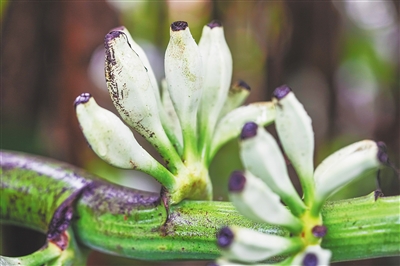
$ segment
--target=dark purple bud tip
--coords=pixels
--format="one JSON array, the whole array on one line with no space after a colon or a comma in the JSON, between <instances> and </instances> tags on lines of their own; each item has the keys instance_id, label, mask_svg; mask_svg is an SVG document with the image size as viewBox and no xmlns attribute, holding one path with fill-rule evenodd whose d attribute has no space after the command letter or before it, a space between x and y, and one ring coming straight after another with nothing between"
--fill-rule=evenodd
<instances>
[{"instance_id":1,"label":"dark purple bud tip","mask_svg":"<svg viewBox=\"0 0 400 266\"><path fill-rule=\"evenodd\" d=\"M240 137L242 141L243 140L256 136L257 132L258 126L256 123L252 122L248 122L243 126Z\"/></svg>"},{"instance_id":2,"label":"dark purple bud tip","mask_svg":"<svg viewBox=\"0 0 400 266\"><path fill-rule=\"evenodd\" d=\"M116 27L111 30L110 31L110 32L117 31L122 31L126 29L124 26L118 26L120 27Z\"/></svg>"},{"instance_id":3,"label":"dark purple bud tip","mask_svg":"<svg viewBox=\"0 0 400 266\"><path fill-rule=\"evenodd\" d=\"M327 232L327 228L325 226L321 225L317 225L312 228L312 233L315 237L320 238L324 237L325 236Z\"/></svg>"},{"instance_id":4,"label":"dark purple bud tip","mask_svg":"<svg viewBox=\"0 0 400 266\"><path fill-rule=\"evenodd\" d=\"M229 192L240 192L243 190L246 183L246 177L245 177L243 172L239 171L233 171L231 175L229 180L228 187Z\"/></svg>"},{"instance_id":5,"label":"dark purple bud tip","mask_svg":"<svg viewBox=\"0 0 400 266\"><path fill-rule=\"evenodd\" d=\"M283 98L293 90L289 87L290 86L284 85L281 86L276 88L273 93L273 96L279 100Z\"/></svg>"},{"instance_id":6,"label":"dark purple bud tip","mask_svg":"<svg viewBox=\"0 0 400 266\"><path fill-rule=\"evenodd\" d=\"M174 31L179 31L184 30L188 27L188 23L184 21L176 21L171 24L171 30Z\"/></svg>"},{"instance_id":7,"label":"dark purple bud tip","mask_svg":"<svg viewBox=\"0 0 400 266\"><path fill-rule=\"evenodd\" d=\"M90 93L83 93L77 97L74 102L74 107L76 108L77 105L80 104L88 102L91 97L92 97Z\"/></svg>"},{"instance_id":8,"label":"dark purple bud tip","mask_svg":"<svg viewBox=\"0 0 400 266\"><path fill-rule=\"evenodd\" d=\"M121 31L117 30L113 30L111 31L106 35L104 41L106 50L108 46L108 43L114 39L118 38L121 34L125 34Z\"/></svg>"},{"instance_id":9,"label":"dark purple bud tip","mask_svg":"<svg viewBox=\"0 0 400 266\"><path fill-rule=\"evenodd\" d=\"M379 141L378 143L377 141L378 151L378 160L382 163L386 165L389 165L389 160L387 152L387 148L385 143L381 141Z\"/></svg>"},{"instance_id":10,"label":"dark purple bud tip","mask_svg":"<svg viewBox=\"0 0 400 266\"><path fill-rule=\"evenodd\" d=\"M222 248L227 248L230 246L233 241L234 237L234 235L232 231L229 227L223 227L217 234L217 245Z\"/></svg>"},{"instance_id":11,"label":"dark purple bud tip","mask_svg":"<svg viewBox=\"0 0 400 266\"><path fill-rule=\"evenodd\" d=\"M245 89L249 91L251 91L251 87L244 81L243 80L239 80L237 83L237 87L238 86Z\"/></svg>"},{"instance_id":12,"label":"dark purple bud tip","mask_svg":"<svg viewBox=\"0 0 400 266\"><path fill-rule=\"evenodd\" d=\"M317 266L318 264L318 259L316 255L312 253L308 253L308 255L307 253L303 259L302 265L305 266Z\"/></svg>"},{"instance_id":13,"label":"dark purple bud tip","mask_svg":"<svg viewBox=\"0 0 400 266\"><path fill-rule=\"evenodd\" d=\"M214 20L207 24L208 27L212 29L216 27L222 27L222 23L221 22L217 20Z\"/></svg>"}]
</instances>

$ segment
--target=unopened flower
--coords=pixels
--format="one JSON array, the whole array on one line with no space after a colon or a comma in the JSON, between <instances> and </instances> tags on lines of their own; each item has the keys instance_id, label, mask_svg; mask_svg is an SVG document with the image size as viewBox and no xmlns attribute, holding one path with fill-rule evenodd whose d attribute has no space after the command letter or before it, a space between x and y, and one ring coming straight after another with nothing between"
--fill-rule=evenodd
<instances>
[{"instance_id":1,"label":"unopened flower","mask_svg":"<svg viewBox=\"0 0 400 266\"><path fill-rule=\"evenodd\" d=\"M250 90L248 85L243 82L231 86L232 68L232 57L224 36L222 24L215 20L204 27L199 46L194 40L185 21L175 21L170 28L170 38L165 57L165 77L160 90L146 55L124 27L115 28L108 33L105 38L106 57L105 70L107 86L112 100L123 121L145 138L158 151L165 161L164 167L153 158L137 143L129 129L119 118L98 106L92 97L84 94L78 97L75 103L79 123L90 146L100 157L113 165L124 168L141 170L155 177L166 189L170 203L179 203L183 198L196 199L211 199L212 189L208 173L208 166L219 148L228 141L238 135L243 124L248 121L256 121L260 126L272 123L275 117L274 107L273 103L257 103L240 107L248 95Z\"/></svg>"},{"instance_id":2,"label":"unopened flower","mask_svg":"<svg viewBox=\"0 0 400 266\"><path fill-rule=\"evenodd\" d=\"M284 85L274 90L274 100L276 116L275 120L277 132L286 155L294 166L302 185L304 202L300 198L290 181L283 156L274 138L262 127L253 122L245 123L240 136L240 152L242 161L246 169L244 172L236 171L232 173L229 182L230 199L240 213L252 220L280 226L288 230L291 235L284 236L266 235L262 233L234 227L227 227L220 230L217 238L223 257L216 262L226 266L231 262L255 263L264 261L276 255L285 255L289 258L277 264L286 265L301 265L305 266L328 265L330 261L331 251L322 249L319 245L329 228L324 227L320 209L328 197L347 184L353 181L368 171L378 170L381 165L389 163L384 143L365 140L352 144L334 153L323 161L314 171L313 164L314 137L310 119L301 103L297 99L291 89Z\"/></svg>"}]
</instances>

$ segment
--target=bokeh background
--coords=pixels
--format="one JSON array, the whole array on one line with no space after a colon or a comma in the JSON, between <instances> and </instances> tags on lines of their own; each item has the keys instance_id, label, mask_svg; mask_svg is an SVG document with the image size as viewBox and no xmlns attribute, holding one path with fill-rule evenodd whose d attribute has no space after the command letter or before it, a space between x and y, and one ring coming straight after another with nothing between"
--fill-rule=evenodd
<instances>
[{"instance_id":1,"label":"bokeh background","mask_svg":"<svg viewBox=\"0 0 400 266\"><path fill-rule=\"evenodd\" d=\"M195 40L199 40L202 27L214 18L223 23L227 41L233 56L233 82L239 79L246 81L252 89L248 102L271 100L272 91L279 85L288 84L294 91L313 120L316 144L315 159L316 164L332 152L355 141L366 139L382 140L387 144L390 157L396 166L400 166L400 150L399 1L289 1L161 1L9 1L1 0L1 128L0 148L22 151L51 157L82 167L114 182L155 191L159 189L155 181L134 171L123 171L111 167L100 161L88 147L79 128L72 103L81 92L90 92L100 105L116 112L105 86L103 38L110 29L122 25L127 27L136 41L145 49L158 79L163 79L163 57L169 38L169 26L173 21L182 20L187 21ZM211 166L210 173L214 183L214 195L216 200L226 200L226 184L230 171L241 168L236 141L232 141L220 151ZM18 228L3 226L2 231L2 254L15 256L29 253L43 244L43 236ZM368 194L376 188L375 175L371 174L337 193L332 199L348 198ZM184 262L168 264L139 262L95 253L90 258L89 265L204 265L205 263ZM382 171L382 189L385 195L399 195L399 180L389 168ZM335 265L399 265L399 257L339 263ZM289 166L294 183L299 187L295 174ZM267 128L274 134L274 126Z\"/></svg>"}]
</instances>

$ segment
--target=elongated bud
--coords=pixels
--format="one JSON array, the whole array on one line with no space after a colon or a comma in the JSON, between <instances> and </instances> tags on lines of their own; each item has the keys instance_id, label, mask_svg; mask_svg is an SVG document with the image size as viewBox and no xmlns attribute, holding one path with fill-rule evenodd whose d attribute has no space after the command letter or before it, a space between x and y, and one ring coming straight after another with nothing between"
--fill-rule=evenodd
<instances>
[{"instance_id":1,"label":"elongated bud","mask_svg":"<svg viewBox=\"0 0 400 266\"><path fill-rule=\"evenodd\" d=\"M297 217L293 216L290 212L280 201L279 196L272 191L262 180L254 176L249 172L234 171L231 175L229 182L229 195L230 199L239 212L248 218L258 222L265 222L271 224L280 225L289 229L293 233L299 233L302 229L302 223Z\"/></svg>"},{"instance_id":2,"label":"elongated bud","mask_svg":"<svg viewBox=\"0 0 400 266\"><path fill-rule=\"evenodd\" d=\"M367 171L373 170L377 170L382 163L380 159L383 153L379 148L375 141L367 140L362 140L364 141L357 142L339 150L328 157L318 166L315 172L316 192L316 204L322 205L326 199L342 187L355 180Z\"/></svg>"},{"instance_id":3,"label":"elongated bud","mask_svg":"<svg viewBox=\"0 0 400 266\"><path fill-rule=\"evenodd\" d=\"M317 245L313 245L311 246L307 246L307 247L303 252L296 255L291 264L293 266L311 266L328 265L330 264L330 260L332 253L330 250L322 249L321 246Z\"/></svg>"},{"instance_id":4,"label":"elongated bud","mask_svg":"<svg viewBox=\"0 0 400 266\"><path fill-rule=\"evenodd\" d=\"M132 48L124 31L113 31L105 36L106 60L106 78L107 84L111 97L116 108L123 119L154 146L166 160L175 162L180 160L170 142L162 126L159 115L159 111L156 100L153 85L149 76L148 71L136 52Z\"/></svg>"},{"instance_id":5,"label":"elongated bud","mask_svg":"<svg viewBox=\"0 0 400 266\"><path fill-rule=\"evenodd\" d=\"M220 119L225 116L229 112L243 104L249 95L251 89L249 85L243 81L239 80L234 84L229 89L227 97L219 115L219 119Z\"/></svg>"},{"instance_id":6,"label":"elongated bud","mask_svg":"<svg viewBox=\"0 0 400 266\"><path fill-rule=\"evenodd\" d=\"M199 42L199 49L201 53L203 65L203 73L204 77L203 82L202 97L200 103L198 114L200 134L200 145L208 145L213 132L220 112L226 99L231 82L232 70L232 57L228 46L225 40L223 28L221 24L217 21L213 21L204 27L201 38Z\"/></svg>"},{"instance_id":7,"label":"elongated bud","mask_svg":"<svg viewBox=\"0 0 400 266\"><path fill-rule=\"evenodd\" d=\"M99 106L91 95L86 92L77 97L74 103L78 120L81 128L86 139L93 151L102 159L110 164L120 168L140 170L153 176L163 185L169 189L173 187L174 181L174 177L144 149L140 145L136 140L130 129L113 113Z\"/></svg>"},{"instance_id":8,"label":"elongated bud","mask_svg":"<svg viewBox=\"0 0 400 266\"><path fill-rule=\"evenodd\" d=\"M279 195L283 201L287 204L294 214L299 215L305 210L304 204L297 193L289 177L284 159L278 145L273 137L263 128L257 126L253 121L245 124L242 131L240 145L240 153L241 159L246 169L256 176L262 179L271 189L273 191Z\"/></svg>"},{"instance_id":9,"label":"elongated bud","mask_svg":"<svg viewBox=\"0 0 400 266\"><path fill-rule=\"evenodd\" d=\"M183 131L184 147L184 154L187 156L197 150L197 140L196 136L197 114L198 107L201 96L201 90L203 82L202 65L202 61L199 49L191 34L187 23L182 21L178 21L171 24L170 39L166 52L165 59L165 69L166 79L170 96L181 125Z\"/></svg>"},{"instance_id":10,"label":"elongated bud","mask_svg":"<svg viewBox=\"0 0 400 266\"><path fill-rule=\"evenodd\" d=\"M313 169L314 135L310 119L303 106L297 99L292 91L286 84L274 90L274 101L276 108L276 118L275 122L278 135L284 150L296 171L302 184L306 203L312 202L313 184Z\"/></svg>"},{"instance_id":11,"label":"elongated bud","mask_svg":"<svg viewBox=\"0 0 400 266\"><path fill-rule=\"evenodd\" d=\"M233 227L225 227L221 229L217 235L217 243L221 249L222 256L229 259L229 260L245 262L255 262L262 261L277 255L300 251L302 244L300 239L296 237L290 238L284 238L284 237L257 232L250 229L231 226Z\"/></svg>"},{"instance_id":12,"label":"elongated bud","mask_svg":"<svg viewBox=\"0 0 400 266\"><path fill-rule=\"evenodd\" d=\"M209 158L209 162L213 158L215 154L219 149L222 146L228 141L238 137L243 127L246 122L253 121L257 124L261 126L265 126L270 124L274 121L275 117L275 105L271 102L259 102L257 103L253 103L246 106L242 106L233 110L223 117L218 123L213 138Z\"/></svg>"}]
</instances>

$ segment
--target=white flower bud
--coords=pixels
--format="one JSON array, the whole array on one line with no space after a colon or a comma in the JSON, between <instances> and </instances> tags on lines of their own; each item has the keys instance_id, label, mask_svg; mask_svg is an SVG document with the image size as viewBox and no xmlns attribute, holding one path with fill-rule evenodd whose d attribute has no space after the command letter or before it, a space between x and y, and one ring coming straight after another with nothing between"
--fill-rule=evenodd
<instances>
[{"instance_id":1,"label":"white flower bud","mask_svg":"<svg viewBox=\"0 0 400 266\"><path fill-rule=\"evenodd\" d=\"M276 108L276 118L275 123L278 135L286 155L289 158L299 177L302 185L306 203L308 204L312 200L314 188L313 173L314 135L310 119L303 106L297 99L294 94L288 86L284 85L274 90L274 100Z\"/></svg>"},{"instance_id":2,"label":"white flower bud","mask_svg":"<svg viewBox=\"0 0 400 266\"><path fill-rule=\"evenodd\" d=\"M243 81L240 80L231 86L228 92L228 95L224 104L221 111L220 110L219 119L220 119L225 116L229 112L243 104L249 95L251 89L249 85Z\"/></svg>"},{"instance_id":3,"label":"white flower bud","mask_svg":"<svg viewBox=\"0 0 400 266\"><path fill-rule=\"evenodd\" d=\"M147 69L137 54L132 48L127 36L123 31L112 31L105 36L106 58L106 78L107 84L111 97L116 108L123 119L154 146L167 161L177 165L180 161L180 158L173 147L164 130L159 117L159 112L152 82L148 73L149 69Z\"/></svg>"},{"instance_id":4,"label":"white flower bud","mask_svg":"<svg viewBox=\"0 0 400 266\"><path fill-rule=\"evenodd\" d=\"M246 169L264 181L271 189L273 191L278 194L281 198L289 207L295 215L299 215L303 213L305 209L305 205L297 193L289 177L284 159L278 145L273 137L263 128L252 122L250 122L245 124L241 132L240 151L241 159Z\"/></svg>"},{"instance_id":5,"label":"white flower bud","mask_svg":"<svg viewBox=\"0 0 400 266\"><path fill-rule=\"evenodd\" d=\"M209 155L209 161L211 161L214 156L219 149L223 145L230 140L239 136L244 124L247 122L252 121L261 126L265 126L270 124L274 121L275 117L275 105L271 102L259 102L239 107L233 110L227 114L219 121L215 130Z\"/></svg>"},{"instance_id":6,"label":"white flower bud","mask_svg":"<svg viewBox=\"0 0 400 266\"><path fill-rule=\"evenodd\" d=\"M327 198L344 186L362 176L365 172L378 169L382 162L380 161L379 156L380 152L382 152L375 141L367 140L363 140L350 145L337 151L325 159L317 168L315 172L316 193L315 198L316 204L319 208Z\"/></svg>"},{"instance_id":7,"label":"white flower bud","mask_svg":"<svg viewBox=\"0 0 400 266\"><path fill-rule=\"evenodd\" d=\"M225 40L223 28L221 24L217 21L213 21L204 27L201 38L199 42L199 49L201 53L203 65L203 80L202 97L200 103L198 112L199 126L199 138L200 148L204 148L203 153L208 150L214 129L220 112L226 99L231 82L232 72L232 57L228 46Z\"/></svg>"},{"instance_id":8,"label":"white flower bud","mask_svg":"<svg viewBox=\"0 0 400 266\"><path fill-rule=\"evenodd\" d=\"M275 235L265 234L245 228L233 227L225 227L220 230L217 236L217 243L221 250L222 255L230 260L246 262L255 262L262 261L277 255L286 254L299 251L302 246L302 241L297 237L287 238Z\"/></svg>"},{"instance_id":9,"label":"white flower bud","mask_svg":"<svg viewBox=\"0 0 400 266\"><path fill-rule=\"evenodd\" d=\"M199 49L192 36L186 22L178 21L171 24L170 39L166 52L165 59L165 72L169 93L182 128L184 144L184 159L186 160L195 153L197 153L197 112L201 95L201 90L203 82L202 67L202 61Z\"/></svg>"},{"instance_id":10,"label":"white flower bud","mask_svg":"<svg viewBox=\"0 0 400 266\"><path fill-rule=\"evenodd\" d=\"M307 248L301 253L297 254L291 263L292 266L328 266L330 263L330 261L332 253L330 250L322 249L321 246L317 245L313 245L311 246L307 246Z\"/></svg>"},{"instance_id":11,"label":"white flower bud","mask_svg":"<svg viewBox=\"0 0 400 266\"><path fill-rule=\"evenodd\" d=\"M300 233L303 227L301 222L297 217L293 216L290 212L280 201L279 196L272 191L260 178L254 176L248 171L244 173L239 171L235 171L230 175L229 186L229 195L230 199L239 212L248 218L257 222L265 222L271 224L280 225L286 228L293 233Z\"/></svg>"},{"instance_id":12,"label":"white flower bud","mask_svg":"<svg viewBox=\"0 0 400 266\"><path fill-rule=\"evenodd\" d=\"M140 145L136 140L131 130L113 113L99 106L91 95L86 92L77 98L75 102L76 114L83 133L92 150L102 159L110 164L120 168L140 170L153 176L165 186L171 187L170 180L173 181L174 177L144 149ZM168 177L170 181L167 181Z\"/></svg>"}]
</instances>

